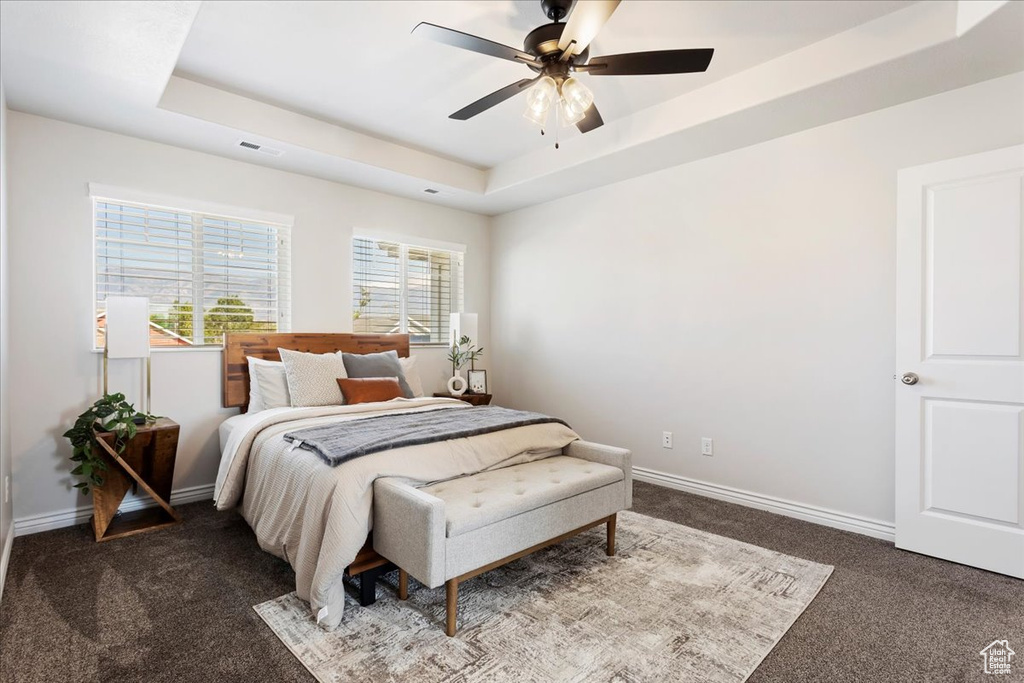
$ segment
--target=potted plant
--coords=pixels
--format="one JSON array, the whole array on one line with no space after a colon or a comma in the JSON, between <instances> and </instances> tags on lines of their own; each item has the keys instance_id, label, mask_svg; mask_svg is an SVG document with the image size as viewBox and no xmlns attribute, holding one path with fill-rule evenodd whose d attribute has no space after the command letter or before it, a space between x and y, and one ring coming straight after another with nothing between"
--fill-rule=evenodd
<instances>
[{"instance_id":1,"label":"potted plant","mask_svg":"<svg viewBox=\"0 0 1024 683\"><path fill-rule=\"evenodd\" d=\"M471 339L464 334L458 341L453 343L447 358L452 364L452 376L447 383L449 393L458 396L463 394L468 389L468 384L461 374L461 368L470 363L472 369L476 360L483 355L483 348L478 348L474 346ZM457 384L460 388L456 389Z\"/></svg>"},{"instance_id":2,"label":"potted plant","mask_svg":"<svg viewBox=\"0 0 1024 683\"><path fill-rule=\"evenodd\" d=\"M70 473L85 480L73 485L85 495L89 494L92 487L101 486L104 481L102 473L108 469L103 458L98 454L100 433L114 433L114 450L119 454L123 453L128 442L136 435L138 425L155 418L135 410L132 404L127 403L124 394L118 393L110 395L104 395L77 418L73 427L64 433L63 437L68 439L73 449L71 460L77 463Z\"/></svg>"}]
</instances>

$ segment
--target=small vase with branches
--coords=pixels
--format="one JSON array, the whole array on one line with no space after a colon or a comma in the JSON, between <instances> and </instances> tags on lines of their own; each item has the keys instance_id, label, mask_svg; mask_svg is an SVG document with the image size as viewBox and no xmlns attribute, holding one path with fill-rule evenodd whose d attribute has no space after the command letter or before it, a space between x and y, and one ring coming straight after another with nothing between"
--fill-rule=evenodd
<instances>
[{"instance_id":1,"label":"small vase with branches","mask_svg":"<svg viewBox=\"0 0 1024 683\"><path fill-rule=\"evenodd\" d=\"M484 350L482 347L476 347L468 336L463 335L457 342L453 343L447 358L452 364L452 372L453 376L468 363L470 364L470 369L475 369L475 361L482 357Z\"/></svg>"}]
</instances>

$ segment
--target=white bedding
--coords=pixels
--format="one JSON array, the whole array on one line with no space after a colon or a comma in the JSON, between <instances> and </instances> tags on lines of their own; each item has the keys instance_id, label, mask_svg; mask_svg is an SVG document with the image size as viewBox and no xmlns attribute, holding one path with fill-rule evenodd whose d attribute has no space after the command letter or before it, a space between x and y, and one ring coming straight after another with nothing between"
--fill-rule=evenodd
<instances>
[{"instance_id":1,"label":"white bedding","mask_svg":"<svg viewBox=\"0 0 1024 683\"><path fill-rule=\"evenodd\" d=\"M372 487L375 479L385 476L399 476L418 485L551 456L579 437L569 428L559 423L538 424L465 438L390 450L358 458L332 468L311 452L293 447L281 437L287 432L328 423L406 412L470 409L463 401L443 398L417 398L356 405L273 409L229 419L214 496L218 510L229 509L241 503L241 510L263 549L287 560L296 572L296 590L299 597L310 602L311 609L320 624L331 629L341 622L344 603L343 573L361 548L372 524Z\"/></svg>"},{"instance_id":2,"label":"white bedding","mask_svg":"<svg viewBox=\"0 0 1024 683\"><path fill-rule=\"evenodd\" d=\"M236 425L248 416L244 414L239 414L226 419L218 428L220 451L223 455L229 441L231 433L234 431Z\"/></svg>"}]
</instances>

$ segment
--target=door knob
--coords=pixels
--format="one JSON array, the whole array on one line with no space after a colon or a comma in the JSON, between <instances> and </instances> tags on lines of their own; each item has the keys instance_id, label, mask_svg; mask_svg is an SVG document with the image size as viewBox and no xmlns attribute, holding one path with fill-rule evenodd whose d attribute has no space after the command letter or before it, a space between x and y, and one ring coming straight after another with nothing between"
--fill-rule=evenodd
<instances>
[{"instance_id":1,"label":"door knob","mask_svg":"<svg viewBox=\"0 0 1024 683\"><path fill-rule=\"evenodd\" d=\"M914 385L918 383L920 379L918 375L912 372L905 372L901 378L901 382L906 385Z\"/></svg>"}]
</instances>

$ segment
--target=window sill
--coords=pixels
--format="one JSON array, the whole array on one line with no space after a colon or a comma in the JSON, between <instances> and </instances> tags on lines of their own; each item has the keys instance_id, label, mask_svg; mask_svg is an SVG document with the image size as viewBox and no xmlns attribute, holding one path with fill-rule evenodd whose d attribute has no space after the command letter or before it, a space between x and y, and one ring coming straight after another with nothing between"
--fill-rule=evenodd
<instances>
[{"instance_id":1,"label":"window sill","mask_svg":"<svg viewBox=\"0 0 1024 683\"><path fill-rule=\"evenodd\" d=\"M223 352L223 346L209 345L208 346L192 347L156 347L151 349L151 353L156 354L160 354L169 353L173 354L182 353L200 353ZM449 345L442 343L424 343L416 344L414 343L410 345L410 350L425 350L432 349L449 350ZM92 349L90 353L97 354L102 354L104 349Z\"/></svg>"},{"instance_id":2,"label":"window sill","mask_svg":"<svg viewBox=\"0 0 1024 683\"><path fill-rule=\"evenodd\" d=\"M168 353L172 354L183 353L200 353L223 352L223 346L209 345L211 346L189 347L161 347L151 348L151 353L156 354L163 354ZM90 353L97 354L102 354L104 349L92 349Z\"/></svg>"}]
</instances>

